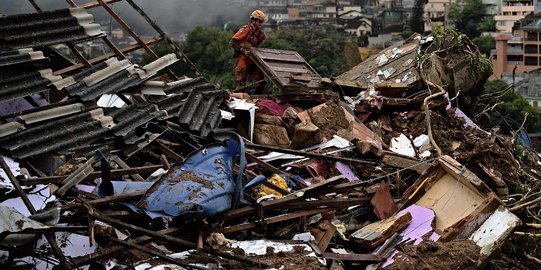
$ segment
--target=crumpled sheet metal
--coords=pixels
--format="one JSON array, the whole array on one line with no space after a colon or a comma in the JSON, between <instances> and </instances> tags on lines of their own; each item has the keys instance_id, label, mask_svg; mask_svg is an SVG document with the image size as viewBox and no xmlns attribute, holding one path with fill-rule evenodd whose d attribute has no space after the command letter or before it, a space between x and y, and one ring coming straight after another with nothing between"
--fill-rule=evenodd
<instances>
[{"instance_id":1,"label":"crumpled sheet metal","mask_svg":"<svg viewBox=\"0 0 541 270\"><path fill-rule=\"evenodd\" d=\"M42 229L47 228L47 226L39 222L33 220L25 216L12 207L8 207L0 204L0 245L5 246L16 246L30 242L34 240L38 236L35 234L8 234L13 233L21 232L27 229Z\"/></svg>"},{"instance_id":2,"label":"crumpled sheet metal","mask_svg":"<svg viewBox=\"0 0 541 270\"><path fill-rule=\"evenodd\" d=\"M244 156L244 145L242 141L229 139L226 146L218 144L210 145L190 154L183 163L170 169L168 173L151 187L137 205L146 211L162 213L174 217L189 213L211 216L236 206L240 199L242 173L246 164ZM237 154L241 154L240 172L236 180L232 177L235 158Z\"/></svg>"}]
</instances>

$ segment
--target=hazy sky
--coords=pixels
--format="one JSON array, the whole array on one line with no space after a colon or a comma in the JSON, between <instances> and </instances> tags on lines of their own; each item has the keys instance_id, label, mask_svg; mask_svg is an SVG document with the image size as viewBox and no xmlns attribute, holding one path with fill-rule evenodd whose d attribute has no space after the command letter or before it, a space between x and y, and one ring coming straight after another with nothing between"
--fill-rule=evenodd
<instances>
[{"instance_id":1,"label":"hazy sky","mask_svg":"<svg viewBox=\"0 0 541 270\"><path fill-rule=\"evenodd\" d=\"M194 26L201 25L206 25L219 26L228 21L233 21L239 23L244 23L248 21L249 12L249 8L244 6L240 6L239 1L229 0L134 0L151 18L155 20L162 29L174 36L179 33L191 30ZM123 1L109 5L123 18L140 34L155 34L150 27L145 27L147 23L140 18L130 5ZM35 12L28 0L0 0L0 13L8 14L29 13ZM65 0L34 0L43 10L51 10L69 7ZM109 17L106 13L102 12L103 8L96 8L90 11L95 16L95 20L103 24L108 23ZM84 0L73 0L78 4L88 2Z\"/></svg>"}]
</instances>

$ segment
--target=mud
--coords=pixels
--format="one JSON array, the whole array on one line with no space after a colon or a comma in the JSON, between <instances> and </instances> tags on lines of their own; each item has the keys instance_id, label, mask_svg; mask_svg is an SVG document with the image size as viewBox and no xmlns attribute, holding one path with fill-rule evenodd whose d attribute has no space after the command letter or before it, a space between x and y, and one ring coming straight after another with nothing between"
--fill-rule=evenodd
<instances>
[{"instance_id":1,"label":"mud","mask_svg":"<svg viewBox=\"0 0 541 270\"><path fill-rule=\"evenodd\" d=\"M335 134L337 134L337 130L346 129L349 127L349 123L342 108L333 102L327 102L325 107L324 105L319 111L315 112L311 110L307 110L312 121L320 130L322 137L329 139Z\"/></svg>"},{"instance_id":2,"label":"mud","mask_svg":"<svg viewBox=\"0 0 541 270\"><path fill-rule=\"evenodd\" d=\"M412 245L403 245L399 247L399 251L393 258L395 262L390 266L384 269L391 270L431 270L435 269L442 270L453 269L472 270L477 269L477 262L479 258L480 249L472 240L459 240L442 243L438 242L426 241L416 246Z\"/></svg>"},{"instance_id":3,"label":"mud","mask_svg":"<svg viewBox=\"0 0 541 270\"><path fill-rule=\"evenodd\" d=\"M483 131L470 127L464 126L464 120L455 116L453 111L433 110L430 115L431 119L431 126L434 139L442 152L449 155L465 166L477 175L481 176L492 189L497 192L500 196L507 195L507 187L511 194L520 182L524 182L523 177L520 173L521 169L520 166L525 166L534 168L535 164L533 159L521 165L518 164L509 147L503 144L500 140L488 135ZM389 142L391 138L403 133L412 139L422 134L428 134L425 120L424 113L420 111L412 111L408 113L396 113L391 116L391 125L395 128L390 132L384 134L384 141ZM492 179L483 169L483 167L488 168L497 179ZM507 186L502 189L502 179Z\"/></svg>"},{"instance_id":4,"label":"mud","mask_svg":"<svg viewBox=\"0 0 541 270\"><path fill-rule=\"evenodd\" d=\"M246 255L243 249L238 248L234 249L228 248L221 248L222 251L230 252L234 254L244 256L261 263L267 264L276 269L284 269L323 270L327 269L326 267L322 266L315 257L309 257L307 251L305 251L303 247L299 246L294 248L294 250L290 252L283 252L273 253L272 247L267 250L267 255L256 256ZM221 263L221 266L225 269L263 269L262 267L256 266L250 266L240 262L228 260L219 259L215 257L201 253L199 254L194 254L181 262L188 263Z\"/></svg>"}]
</instances>

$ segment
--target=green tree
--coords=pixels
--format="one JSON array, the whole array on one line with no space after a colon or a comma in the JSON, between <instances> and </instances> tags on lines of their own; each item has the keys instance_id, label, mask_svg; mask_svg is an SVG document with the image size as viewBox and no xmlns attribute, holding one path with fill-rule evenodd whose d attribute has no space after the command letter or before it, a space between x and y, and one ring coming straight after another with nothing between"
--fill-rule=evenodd
<instances>
[{"instance_id":1,"label":"green tree","mask_svg":"<svg viewBox=\"0 0 541 270\"><path fill-rule=\"evenodd\" d=\"M186 39L181 45L181 47L188 58L192 60L200 71L209 81L223 85L233 86L233 70L234 64L232 56L232 51L228 44L233 33L216 28L200 26L189 32Z\"/></svg>"},{"instance_id":2,"label":"green tree","mask_svg":"<svg viewBox=\"0 0 541 270\"><path fill-rule=\"evenodd\" d=\"M477 27L480 32L492 32L497 30L496 26L496 22L493 16L486 16L479 22Z\"/></svg>"},{"instance_id":3,"label":"green tree","mask_svg":"<svg viewBox=\"0 0 541 270\"><path fill-rule=\"evenodd\" d=\"M415 0L411 18L409 24L409 32L407 36L409 37L412 33L417 33L424 34L425 29L424 28L423 13L424 15L424 7L427 2L427 0Z\"/></svg>"},{"instance_id":4,"label":"green tree","mask_svg":"<svg viewBox=\"0 0 541 270\"><path fill-rule=\"evenodd\" d=\"M322 76L327 77L341 74L361 62L357 47L357 39L353 37L348 37L332 28L318 28L299 30L278 30L268 34L267 39L261 46L267 48L296 51ZM234 88L234 63L233 52L229 45L229 41L235 32L211 27L200 26L188 33L186 40L180 44L185 55L194 63L197 68L210 82L219 84L224 88ZM194 76L188 65L181 63L174 65L173 70L180 75ZM152 47L160 56L173 51L162 43ZM150 62L149 56L145 56L146 63Z\"/></svg>"},{"instance_id":5,"label":"green tree","mask_svg":"<svg viewBox=\"0 0 541 270\"><path fill-rule=\"evenodd\" d=\"M449 17L451 21L455 24L455 28L460 32L465 33L471 40L479 36L483 30L478 26L484 20L486 7L482 2L482 0L466 0L463 2L456 2L451 4L450 8Z\"/></svg>"},{"instance_id":6,"label":"green tree","mask_svg":"<svg viewBox=\"0 0 541 270\"><path fill-rule=\"evenodd\" d=\"M523 122L527 114L527 119L523 127L529 132L540 132L541 130L539 123L541 119L541 114L535 111L531 105L519 94L513 92L513 88L500 80L486 81L482 94L476 98L469 101L471 106L462 103L461 108L466 108L467 115L475 115L474 120L483 128L488 129L497 125L504 129L509 129L509 127L502 127L502 119L506 117L510 118L519 123Z\"/></svg>"},{"instance_id":7,"label":"green tree","mask_svg":"<svg viewBox=\"0 0 541 270\"><path fill-rule=\"evenodd\" d=\"M490 56L490 51L495 48L496 45L495 40L492 36L488 35L483 35L481 36L473 39L472 42L476 44L479 49L480 52L486 56Z\"/></svg>"},{"instance_id":8,"label":"green tree","mask_svg":"<svg viewBox=\"0 0 541 270\"><path fill-rule=\"evenodd\" d=\"M267 39L262 45L268 48L297 51L321 76L326 77L334 75L338 75L348 70L360 62L360 55L351 53L351 46L357 47L357 40L347 36L331 27L315 27L310 29L296 30L278 30L270 34Z\"/></svg>"}]
</instances>

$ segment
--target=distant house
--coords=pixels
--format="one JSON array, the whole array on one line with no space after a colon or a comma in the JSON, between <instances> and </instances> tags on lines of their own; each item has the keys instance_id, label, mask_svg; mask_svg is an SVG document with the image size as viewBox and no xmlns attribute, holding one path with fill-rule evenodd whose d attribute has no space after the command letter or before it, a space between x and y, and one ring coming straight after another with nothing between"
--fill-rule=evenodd
<instances>
[{"instance_id":1,"label":"distant house","mask_svg":"<svg viewBox=\"0 0 541 270\"><path fill-rule=\"evenodd\" d=\"M372 22L368 18L362 17L358 17L354 19L348 20L344 29L349 34L358 36L365 35L370 35L372 32Z\"/></svg>"},{"instance_id":2,"label":"distant house","mask_svg":"<svg viewBox=\"0 0 541 270\"><path fill-rule=\"evenodd\" d=\"M341 13L339 13L339 18L342 19L348 20L350 19L354 19L358 17L362 17L363 15L361 11L359 10L351 10Z\"/></svg>"},{"instance_id":3,"label":"distant house","mask_svg":"<svg viewBox=\"0 0 541 270\"><path fill-rule=\"evenodd\" d=\"M382 29L378 35L369 37L369 48L384 48L392 44L403 40L402 35L403 30L404 32L404 25L391 25Z\"/></svg>"},{"instance_id":4,"label":"distant house","mask_svg":"<svg viewBox=\"0 0 541 270\"><path fill-rule=\"evenodd\" d=\"M496 38L496 50L491 53L491 58L494 68L494 72L490 79L500 79L503 73L512 73L514 69L515 73L526 73L541 68L541 51L539 47L541 46L541 20L537 20L526 25L519 29L522 31L514 31L517 33L521 33L520 37L516 35L512 36L502 34Z\"/></svg>"},{"instance_id":5,"label":"distant house","mask_svg":"<svg viewBox=\"0 0 541 270\"><path fill-rule=\"evenodd\" d=\"M539 107L541 104L541 68L533 70L528 73L521 73L515 74L515 84L514 88L515 92L523 96L532 107L537 111L539 111ZM509 84L513 83L513 77L511 73L502 74L502 80Z\"/></svg>"}]
</instances>

